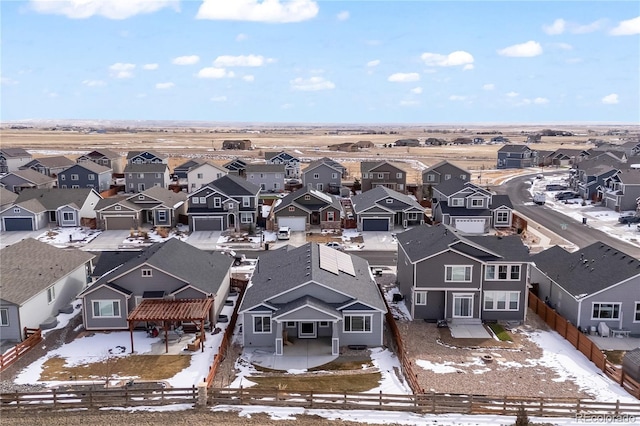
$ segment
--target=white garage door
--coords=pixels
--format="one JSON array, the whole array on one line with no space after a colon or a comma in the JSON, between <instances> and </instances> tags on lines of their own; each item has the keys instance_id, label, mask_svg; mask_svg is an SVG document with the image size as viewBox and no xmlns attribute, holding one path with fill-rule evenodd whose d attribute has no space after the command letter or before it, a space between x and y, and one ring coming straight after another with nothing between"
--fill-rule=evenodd
<instances>
[{"instance_id":1,"label":"white garage door","mask_svg":"<svg viewBox=\"0 0 640 426\"><path fill-rule=\"evenodd\" d=\"M473 233L480 234L485 232L485 223L486 219L455 219L455 227L456 229L466 233Z\"/></svg>"},{"instance_id":2,"label":"white garage door","mask_svg":"<svg viewBox=\"0 0 640 426\"><path fill-rule=\"evenodd\" d=\"M286 226L290 227L291 231L306 231L306 217L278 217L278 227Z\"/></svg>"}]
</instances>

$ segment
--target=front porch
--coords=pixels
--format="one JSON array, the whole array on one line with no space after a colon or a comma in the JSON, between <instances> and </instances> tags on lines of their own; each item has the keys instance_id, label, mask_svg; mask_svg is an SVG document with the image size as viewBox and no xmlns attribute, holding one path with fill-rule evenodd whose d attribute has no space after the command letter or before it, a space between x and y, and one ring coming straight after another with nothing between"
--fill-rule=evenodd
<instances>
[{"instance_id":1,"label":"front porch","mask_svg":"<svg viewBox=\"0 0 640 426\"><path fill-rule=\"evenodd\" d=\"M253 364L262 367L277 370L303 370L312 368L326 364L338 358L338 354L332 355L332 341L331 337L320 337L315 339L297 338L289 338L290 345L284 345L282 355L276 355L275 347L245 347L243 351L243 357Z\"/></svg>"}]
</instances>

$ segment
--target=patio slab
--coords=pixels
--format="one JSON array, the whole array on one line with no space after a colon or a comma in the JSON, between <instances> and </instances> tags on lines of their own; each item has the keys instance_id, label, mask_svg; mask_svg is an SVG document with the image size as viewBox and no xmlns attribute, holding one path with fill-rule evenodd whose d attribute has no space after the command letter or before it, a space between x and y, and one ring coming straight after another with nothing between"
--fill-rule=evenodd
<instances>
[{"instance_id":1,"label":"patio slab","mask_svg":"<svg viewBox=\"0 0 640 426\"><path fill-rule=\"evenodd\" d=\"M285 371L290 370L305 370L326 364L338 358L338 355L331 355L331 343L330 339L292 339L294 344L284 346L284 355L279 356L275 355L275 347L244 348L243 353L243 358L247 359L250 363L266 368Z\"/></svg>"},{"instance_id":2,"label":"patio slab","mask_svg":"<svg viewBox=\"0 0 640 426\"><path fill-rule=\"evenodd\" d=\"M451 333L452 338L471 338L490 339L492 335L490 335L482 324L459 324L449 323L448 325Z\"/></svg>"},{"instance_id":3,"label":"patio slab","mask_svg":"<svg viewBox=\"0 0 640 426\"><path fill-rule=\"evenodd\" d=\"M591 340L596 344L599 349L604 350L620 350L629 351L640 347L640 338L630 337L609 337L593 336L589 336L590 340Z\"/></svg>"}]
</instances>

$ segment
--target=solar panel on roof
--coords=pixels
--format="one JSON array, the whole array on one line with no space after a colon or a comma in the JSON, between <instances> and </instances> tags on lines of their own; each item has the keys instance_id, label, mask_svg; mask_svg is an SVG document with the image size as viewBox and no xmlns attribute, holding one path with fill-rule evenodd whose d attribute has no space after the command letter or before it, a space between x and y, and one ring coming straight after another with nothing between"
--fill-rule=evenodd
<instances>
[{"instance_id":1,"label":"solar panel on roof","mask_svg":"<svg viewBox=\"0 0 640 426\"><path fill-rule=\"evenodd\" d=\"M344 253L334 250L336 253L338 268L341 271L355 277L355 270L353 265L352 258L348 254Z\"/></svg>"},{"instance_id":2,"label":"solar panel on roof","mask_svg":"<svg viewBox=\"0 0 640 426\"><path fill-rule=\"evenodd\" d=\"M338 263L335 254L336 250L326 246L319 245L320 267L322 269L337 275L339 275Z\"/></svg>"}]
</instances>

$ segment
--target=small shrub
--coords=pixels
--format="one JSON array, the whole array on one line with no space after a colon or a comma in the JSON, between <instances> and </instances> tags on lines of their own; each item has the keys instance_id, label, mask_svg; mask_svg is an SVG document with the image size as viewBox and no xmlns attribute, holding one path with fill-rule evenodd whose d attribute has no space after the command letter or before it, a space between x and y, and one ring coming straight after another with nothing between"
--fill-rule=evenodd
<instances>
[{"instance_id":1,"label":"small shrub","mask_svg":"<svg viewBox=\"0 0 640 426\"><path fill-rule=\"evenodd\" d=\"M157 229L156 227L156 232L159 236L163 238L167 238L169 235L169 228L165 227L158 227Z\"/></svg>"},{"instance_id":2,"label":"small shrub","mask_svg":"<svg viewBox=\"0 0 640 426\"><path fill-rule=\"evenodd\" d=\"M518 410L516 418L516 422L513 424L516 426L528 426L531 424L528 417L527 413L524 407L520 406Z\"/></svg>"}]
</instances>

